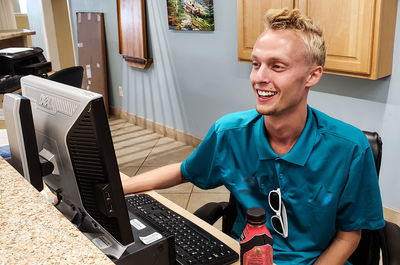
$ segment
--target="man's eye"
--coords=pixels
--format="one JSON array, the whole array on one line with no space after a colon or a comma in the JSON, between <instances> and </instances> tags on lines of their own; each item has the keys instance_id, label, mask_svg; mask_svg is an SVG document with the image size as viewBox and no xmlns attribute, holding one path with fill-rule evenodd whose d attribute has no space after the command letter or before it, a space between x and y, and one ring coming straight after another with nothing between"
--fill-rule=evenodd
<instances>
[{"instance_id":1,"label":"man's eye","mask_svg":"<svg viewBox=\"0 0 400 265\"><path fill-rule=\"evenodd\" d=\"M285 68L281 65L275 64L277 65L273 65L272 67L275 71L276 70L280 71L284 69Z\"/></svg>"},{"instance_id":2,"label":"man's eye","mask_svg":"<svg viewBox=\"0 0 400 265\"><path fill-rule=\"evenodd\" d=\"M256 62L252 62L252 66L254 67L258 67L259 65L260 64Z\"/></svg>"}]
</instances>

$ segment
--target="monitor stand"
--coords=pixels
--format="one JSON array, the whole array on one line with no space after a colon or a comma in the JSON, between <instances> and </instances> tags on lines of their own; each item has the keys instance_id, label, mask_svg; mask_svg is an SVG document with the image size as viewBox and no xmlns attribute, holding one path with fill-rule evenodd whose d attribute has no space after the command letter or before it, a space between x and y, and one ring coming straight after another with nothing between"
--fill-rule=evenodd
<instances>
[{"instance_id":1,"label":"monitor stand","mask_svg":"<svg viewBox=\"0 0 400 265\"><path fill-rule=\"evenodd\" d=\"M71 207L68 203L61 202L55 207L68 219L93 243L116 264L120 265L141 264L168 265L175 264L175 245L174 236L164 237L153 242L146 242L142 239L158 231L156 230L139 217L134 214L129 212L129 218L131 221L134 238L134 242L126 246L122 245L110 235L109 235L105 229L95 228L89 218L83 218L81 214L77 211L75 207ZM136 225L139 221L140 225Z\"/></svg>"}]
</instances>

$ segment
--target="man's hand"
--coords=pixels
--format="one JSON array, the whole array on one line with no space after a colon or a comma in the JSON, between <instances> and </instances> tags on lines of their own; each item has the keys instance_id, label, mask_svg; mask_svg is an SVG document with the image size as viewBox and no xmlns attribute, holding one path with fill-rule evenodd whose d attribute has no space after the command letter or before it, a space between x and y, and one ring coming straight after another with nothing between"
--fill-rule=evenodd
<instances>
[{"instance_id":1,"label":"man's hand","mask_svg":"<svg viewBox=\"0 0 400 265\"><path fill-rule=\"evenodd\" d=\"M331 244L323 253L314 264L317 265L343 265L348 259L358 246L361 236L361 230L346 232L338 229L336 236Z\"/></svg>"}]
</instances>

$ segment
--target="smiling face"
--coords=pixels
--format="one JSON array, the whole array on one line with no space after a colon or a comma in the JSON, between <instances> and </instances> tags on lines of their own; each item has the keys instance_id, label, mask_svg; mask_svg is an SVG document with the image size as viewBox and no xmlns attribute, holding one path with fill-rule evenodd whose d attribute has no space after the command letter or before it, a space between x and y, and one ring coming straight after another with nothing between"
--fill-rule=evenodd
<instances>
[{"instance_id":1,"label":"smiling face","mask_svg":"<svg viewBox=\"0 0 400 265\"><path fill-rule=\"evenodd\" d=\"M307 49L304 42L298 34L292 30L266 30L259 37L254 46L252 54L252 59L253 67L250 75L250 79L256 98L256 109L260 114L270 116L290 115L299 111L306 111L308 91L310 87L317 83L322 73L322 67L308 64L306 53Z\"/></svg>"}]
</instances>

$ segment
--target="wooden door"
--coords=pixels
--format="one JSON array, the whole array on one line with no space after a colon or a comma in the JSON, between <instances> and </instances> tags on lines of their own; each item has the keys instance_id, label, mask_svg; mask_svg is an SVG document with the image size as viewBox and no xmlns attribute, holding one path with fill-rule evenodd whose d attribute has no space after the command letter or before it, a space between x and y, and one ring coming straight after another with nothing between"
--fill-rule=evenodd
<instances>
[{"instance_id":1,"label":"wooden door","mask_svg":"<svg viewBox=\"0 0 400 265\"><path fill-rule=\"evenodd\" d=\"M79 63L84 69L82 88L102 95L107 115L109 112L108 95L107 76L106 51L105 41L104 18L104 14L95 12L77 12L77 34Z\"/></svg>"},{"instance_id":2,"label":"wooden door","mask_svg":"<svg viewBox=\"0 0 400 265\"><path fill-rule=\"evenodd\" d=\"M264 29L264 15L267 10L273 8L287 8L292 9L294 5L294 0L239 0L237 1L238 19L238 56L239 61L251 61L251 54L253 46L259 35Z\"/></svg>"},{"instance_id":3,"label":"wooden door","mask_svg":"<svg viewBox=\"0 0 400 265\"><path fill-rule=\"evenodd\" d=\"M146 23L145 0L117 0L118 21L119 39L119 52L130 66L143 69L150 67L153 59L148 58L147 49L147 34Z\"/></svg>"},{"instance_id":4,"label":"wooden door","mask_svg":"<svg viewBox=\"0 0 400 265\"><path fill-rule=\"evenodd\" d=\"M298 7L301 11L320 23L323 29L327 45L327 56L325 68L326 72L334 72L338 73L342 72L359 74L364 75L369 75L371 71L372 52L374 27L374 20L375 0L337 0L333 1L311 0L298 0Z\"/></svg>"}]
</instances>

